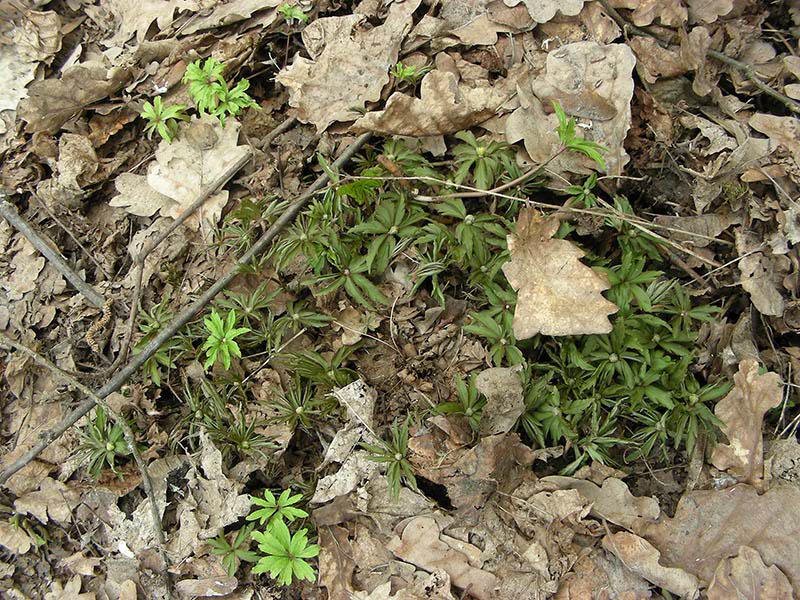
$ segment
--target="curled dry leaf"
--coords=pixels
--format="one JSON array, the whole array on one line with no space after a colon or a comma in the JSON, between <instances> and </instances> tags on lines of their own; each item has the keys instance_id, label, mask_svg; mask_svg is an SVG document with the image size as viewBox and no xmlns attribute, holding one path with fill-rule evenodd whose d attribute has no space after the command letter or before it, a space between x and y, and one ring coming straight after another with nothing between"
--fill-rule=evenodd
<instances>
[{"instance_id":1,"label":"curled dry leaf","mask_svg":"<svg viewBox=\"0 0 800 600\"><path fill-rule=\"evenodd\" d=\"M321 133L334 121L347 121L355 119L359 114L353 108L362 109L366 103L379 100L381 91L389 81L389 70L397 61L400 45L412 23L411 17L421 0L408 0L391 4L387 18L383 24L371 29L356 28L365 18L356 15L318 19L303 30L303 41L315 60L298 57L277 75L277 80L289 89L291 106L296 108L299 121L313 123Z\"/></svg>"},{"instance_id":2,"label":"curled dry leaf","mask_svg":"<svg viewBox=\"0 0 800 600\"><path fill-rule=\"evenodd\" d=\"M520 211L516 226L516 234L508 237L511 260L503 265L505 275L518 294L513 324L514 335L519 340L530 338L539 333L556 336L609 333L613 329L608 316L618 310L617 306L603 297L600 293L610 287L606 278L580 262L584 252L569 241L552 238L560 225L557 219L544 217L531 208Z\"/></svg>"},{"instance_id":3,"label":"curled dry leaf","mask_svg":"<svg viewBox=\"0 0 800 600\"><path fill-rule=\"evenodd\" d=\"M720 561L713 579L708 587L707 594L708 600L725 600L741 597L744 589L746 598L770 600L789 600L793 598L792 587L787 578L774 564L767 568L757 550L742 545L737 556Z\"/></svg>"},{"instance_id":4,"label":"curled dry leaf","mask_svg":"<svg viewBox=\"0 0 800 600\"><path fill-rule=\"evenodd\" d=\"M585 0L504 0L507 6L513 7L523 3L526 7L532 19L538 23L545 23L549 21L560 11L563 15L570 16L575 16L580 12L584 4Z\"/></svg>"},{"instance_id":5,"label":"curled dry leaf","mask_svg":"<svg viewBox=\"0 0 800 600\"><path fill-rule=\"evenodd\" d=\"M762 487L764 483L764 475L762 429L763 417L766 411L779 405L782 400L781 380L779 374L771 373L759 374L759 366L757 361L748 358L740 363L738 373L734 375L735 387L715 406L715 414L725 423L721 430L730 443L717 445L712 454L712 463L716 468L726 471L740 481L752 484L757 487Z\"/></svg>"},{"instance_id":6,"label":"curled dry leaf","mask_svg":"<svg viewBox=\"0 0 800 600\"><path fill-rule=\"evenodd\" d=\"M757 252L745 256L739 261L738 266L741 274L740 283L743 289L748 293L753 304L762 315L773 316L780 316L784 314L785 306L785 301L780 291L780 286L777 281L773 260L762 252Z\"/></svg>"},{"instance_id":7,"label":"curled dry leaf","mask_svg":"<svg viewBox=\"0 0 800 600\"><path fill-rule=\"evenodd\" d=\"M767 565L776 565L787 577L792 584L795 595L800 591L800 522L796 517L800 510L800 488L789 485L778 485L760 496L754 487L744 484L738 484L729 489L688 492L679 502L674 517L647 527L641 532L662 554L662 564L683 569L695 575L703 582L711 582L720 562L737 554L743 545L754 549Z\"/></svg>"},{"instance_id":8,"label":"curled dry leaf","mask_svg":"<svg viewBox=\"0 0 800 600\"><path fill-rule=\"evenodd\" d=\"M18 107L18 115L27 122L25 131L29 133L45 131L54 135L62 125L88 105L112 94L122 87L130 78L129 70L122 68L107 69L102 63L88 61L81 64L68 67L62 72L60 79L48 79L32 83L28 90L28 97L20 101Z\"/></svg>"},{"instance_id":9,"label":"curled dry leaf","mask_svg":"<svg viewBox=\"0 0 800 600\"><path fill-rule=\"evenodd\" d=\"M693 599L699 596L700 583L695 576L679 568L673 568L662 566L659 562L661 553L646 540L634 534L627 532L619 532L614 534L606 535L603 539L603 546L622 561L624 565L637 574L658 586L683 598Z\"/></svg>"},{"instance_id":10,"label":"curled dry leaf","mask_svg":"<svg viewBox=\"0 0 800 600\"><path fill-rule=\"evenodd\" d=\"M448 134L467 129L485 121L494 115L503 103L510 99L513 93L511 78L501 80L493 86L486 82L474 87L459 83L453 73L436 70L427 74L421 83L420 98L396 92L388 100L384 110L366 114L354 124L354 131L370 131L386 135L397 135L421 137Z\"/></svg>"}]
</instances>

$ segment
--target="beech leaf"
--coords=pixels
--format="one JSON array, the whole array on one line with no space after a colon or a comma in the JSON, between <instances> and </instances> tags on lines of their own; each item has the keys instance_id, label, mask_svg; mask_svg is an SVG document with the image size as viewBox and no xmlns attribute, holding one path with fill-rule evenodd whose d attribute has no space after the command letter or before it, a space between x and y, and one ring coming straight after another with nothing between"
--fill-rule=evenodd
<instances>
[{"instance_id":1,"label":"beech leaf","mask_svg":"<svg viewBox=\"0 0 800 600\"><path fill-rule=\"evenodd\" d=\"M509 282L519 292L513 322L513 331L517 340L527 339L539 333L555 336L610 333L613 327L607 316L618 311L618 307L600 294L610 287L606 277L580 262L583 251L570 241L551 238L559 228L559 220L552 218L545 218L532 209L521 210L516 226L516 235L507 237L511 258L502 268Z\"/></svg>"}]
</instances>

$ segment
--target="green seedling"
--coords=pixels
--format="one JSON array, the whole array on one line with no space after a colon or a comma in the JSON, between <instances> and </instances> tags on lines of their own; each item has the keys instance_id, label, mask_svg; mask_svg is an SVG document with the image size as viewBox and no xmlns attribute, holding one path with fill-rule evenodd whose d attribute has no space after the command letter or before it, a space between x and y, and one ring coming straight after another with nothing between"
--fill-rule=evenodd
<instances>
[{"instance_id":1,"label":"green seedling","mask_svg":"<svg viewBox=\"0 0 800 600\"><path fill-rule=\"evenodd\" d=\"M103 407L97 406L95 410L95 415L84 428L81 432L80 437L79 456L88 463L87 469L94 479L98 479L103 469L107 466L122 480L122 474L116 469L117 461L120 457L126 457L130 455L130 450L124 438L122 427L118 424L110 422Z\"/></svg>"},{"instance_id":2,"label":"green seedling","mask_svg":"<svg viewBox=\"0 0 800 600\"><path fill-rule=\"evenodd\" d=\"M287 3L283 3L277 8L278 12L283 18L289 26L293 26L297 22L305 23L309 21L309 16L303 12L301 8Z\"/></svg>"},{"instance_id":3,"label":"green seedling","mask_svg":"<svg viewBox=\"0 0 800 600\"><path fill-rule=\"evenodd\" d=\"M157 132L161 137L169 143L171 143L177 134L179 121L188 121L190 117L186 113L186 105L181 105L164 106L161 96L156 96L153 100L152 104L146 101L143 106L140 116L147 121L144 130L148 138L152 138L153 134Z\"/></svg>"},{"instance_id":4,"label":"green seedling","mask_svg":"<svg viewBox=\"0 0 800 600\"><path fill-rule=\"evenodd\" d=\"M309 543L306 529L302 529L292 535L282 519L278 519L263 532L255 531L250 535L258 544L259 551L262 555L253 569L252 573L267 573L280 584L286 586L291 585L294 580L306 580L312 582L316 580L316 575L313 569L306 560L317 556L320 550L319 546Z\"/></svg>"},{"instance_id":5,"label":"green seedling","mask_svg":"<svg viewBox=\"0 0 800 600\"><path fill-rule=\"evenodd\" d=\"M218 118L224 127L226 117L237 116L245 108L253 107L259 109L258 105L246 92L250 85L247 79L240 80L230 87L223 77L225 65L210 57L204 61L199 60L192 63L188 66L182 81L189 84L189 93L198 111L202 114L210 114Z\"/></svg>"},{"instance_id":6,"label":"green seedling","mask_svg":"<svg viewBox=\"0 0 800 600\"><path fill-rule=\"evenodd\" d=\"M515 365L523 362L524 358L516 343L512 330L513 322L513 313L498 313L491 311L483 311L469 314L473 322L462 327L464 331L486 339L490 343L489 353L495 366L500 366L504 363Z\"/></svg>"},{"instance_id":7,"label":"green seedling","mask_svg":"<svg viewBox=\"0 0 800 600\"><path fill-rule=\"evenodd\" d=\"M461 377L455 377L456 400L447 402L440 404L436 407L436 411L445 414L453 414L465 416L474 432L478 430L483 408L486 404L486 400L480 393L475 386L474 377L470 379L468 385Z\"/></svg>"},{"instance_id":8,"label":"green seedling","mask_svg":"<svg viewBox=\"0 0 800 600\"><path fill-rule=\"evenodd\" d=\"M252 511L246 518L249 521L258 521L261 526L267 523L267 530L272 529L276 521L281 521L285 520L291 522L298 518L305 518L309 516L307 512L293 505L301 501L303 496L302 494L291 495L291 491L287 489L282 492L277 499L270 490L264 489L264 499L255 496L251 496L251 503L261 508Z\"/></svg>"},{"instance_id":9,"label":"green seedling","mask_svg":"<svg viewBox=\"0 0 800 600\"><path fill-rule=\"evenodd\" d=\"M553 105L559 124L556 129L561 143L564 148L568 150L583 154L593 160L604 170L606 169L606 163L601 153L609 149L597 143L577 137L576 130L577 126L576 122L573 118L568 117L558 102L554 100Z\"/></svg>"},{"instance_id":10,"label":"green seedling","mask_svg":"<svg viewBox=\"0 0 800 600\"><path fill-rule=\"evenodd\" d=\"M452 149L458 167L453 180L459 184L463 183L471 177L473 183L477 188L486 190L492 187L502 172L504 165L513 160L513 155L507 144L491 140L488 144L478 140L470 131L455 133L455 137L463 142Z\"/></svg>"},{"instance_id":11,"label":"green seedling","mask_svg":"<svg viewBox=\"0 0 800 600\"><path fill-rule=\"evenodd\" d=\"M225 370L230 368L232 357L242 358L241 351L235 338L250 331L248 327L236 328L236 313L231 309L224 322L216 310L212 309L211 315L203 320L208 336L201 349L206 352L206 360L203 367L207 369L220 359Z\"/></svg>"},{"instance_id":12,"label":"green seedling","mask_svg":"<svg viewBox=\"0 0 800 600\"><path fill-rule=\"evenodd\" d=\"M394 77L399 84L414 86L433 68L429 65L421 66L409 65L405 65L401 62L396 63L389 72Z\"/></svg>"},{"instance_id":13,"label":"green seedling","mask_svg":"<svg viewBox=\"0 0 800 600\"><path fill-rule=\"evenodd\" d=\"M416 490L416 480L411 464L408 460L408 448L409 430L407 420L401 427L395 420L391 429L391 437L389 441L381 440L379 444L373 444L361 443L362 447L370 453L370 460L387 464L386 476L389 486L390 494L396 501L399 497L401 482Z\"/></svg>"},{"instance_id":14,"label":"green seedling","mask_svg":"<svg viewBox=\"0 0 800 600\"><path fill-rule=\"evenodd\" d=\"M229 577L233 577L238 567L240 561L244 561L254 563L258 561L260 557L258 553L249 550L251 539L251 535L256 524L251 524L243 527L237 531L232 541L222 531L216 538L212 538L208 540L212 550L212 553L222 557L222 563Z\"/></svg>"}]
</instances>

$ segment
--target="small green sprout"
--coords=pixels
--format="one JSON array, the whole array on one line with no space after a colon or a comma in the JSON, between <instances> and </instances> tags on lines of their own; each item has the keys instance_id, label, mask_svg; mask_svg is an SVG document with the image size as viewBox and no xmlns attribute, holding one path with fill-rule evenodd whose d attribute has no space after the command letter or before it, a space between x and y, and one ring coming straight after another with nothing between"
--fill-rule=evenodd
<instances>
[{"instance_id":1,"label":"small green sprout","mask_svg":"<svg viewBox=\"0 0 800 600\"><path fill-rule=\"evenodd\" d=\"M567 117L559 102L554 101L553 106L559 122L558 128L556 128L561 144L568 149L585 155L596 162L604 171L606 168L606 163L600 151L608 151L608 148L595 142L576 137L576 121L572 118Z\"/></svg>"},{"instance_id":2,"label":"small green sprout","mask_svg":"<svg viewBox=\"0 0 800 600\"><path fill-rule=\"evenodd\" d=\"M304 13L301 8L287 3L284 3L279 6L277 10L281 14L288 25L292 26L296 22L300 22L307 23L310 17Z\"/></svg>"},{"instance_id":3,"label":"small green sprout","mask_svg":"<svg viewBox=\"0 0 800 600\"><path fill-rule=\"evenodd\" d=\"M309 544L306 529L302 529L292 536L283 520L279 519L263 532L255 531L251 534L252 538L258 542L259 551L263 554L253 569L253 573L269 573L279 584L288 586L296 579L300 580L315 581L316 577L314 570L305 559L316 557L321 549L315 544Z\"/></svg>"},{"instance_id":4,"label":"small green sprout","mask_svg":"<svg viewBox=\"0 0 800 600\"><path fill-rule=\"evenodd\" d=\"M294 506L302 499L302 494L289 495L292 493L289 489L284 490L277 499L270 490L265 489L263 499L251 495L251 501L254 505L262 507L251 512L245 519L249 521L253 521L258 520L260 525L268 523L268 529L272 528L276 521L286 520L292 522L297 518L304 518L309 516L307 512Z\"/></svg>"},{"instance_id":5,"label":"small green sprout","mask_svg":"<svg viewBox=\"0 0 800 600\"><path fill-rule=\"evenodd\" d=\"M399 62L390 69L390 73L400 84L415 85L433 68L429 65L421 66L409 65L405 65L401 62Z\"/></svg>"},{"instance_id":6,"label":"small green sprout","mask_svg":"<svg viewBox=\"0 0 800 600\"><path fill-rule=\"evenodd\" d=\"M106 464L122 480L122 475L116 469L116 457L127 456L131 453L124 438L122 427L118 424L110 422L103 407L97 406L94 419L92 419L80 434L81 440L78 452L81 457L88 462L88 472L97 480Z\"/></svg>"},{"instance_id":7,"label":"small green sprout","mask_svg":"<svg viewBox=\"0 0 800 600\"><path fill-rule=\"evenodd\" d=\"M393 422L390 441L381 440L379 445L362 443L363 448L371 453L370 460L388 464L386 475L389 485L390 494L396 501L399 497L401 480L414 489L417 488L412 466L408 459L408 446L409 432L407 420L401 427L397 422Z\"/></svg>"},{"instance_id":8,"label":"small green sprout","mask_svg":"<svg viewBox=\"0 0 800 600\"><path fill-rule=\"evenodd\" d=\"M226 370L230 368L232 355L241 358L241 351L234 338L251 331L248 327L236 328L236 314L232 309L224 322L216 310L212 309L211 316L204 319L204 324L209 334L201 349L205 351L207 357L203 368L209 369L220 357Z\"/></svg>"},{"instance_id":9,"label":"small green sprout","mask_svg":"<svg viewBox=\"0 0 800 600\"><path fill-rule=\"evenodd\" d=\"M189 93L200 113L210 113L218 106L218 95L215 88L216 84L225 83L223 76L225 65L210 56L203 63L200 59L188 65L182 81L189 84Z\"/></svg>"},{"instance_id":10,"label":"small green sprout","mask_svg":"<svg viewBox=\"0 0 800 600\"><path fill-rule=\"evenodd\" d=\"M187 121L189 118L185 111L187 107L183 105L164 106L161 96L157 96L153 99L153 103L147 102L144 103L140 116L147 121L144 130L149 139L156 131L165 140L170 144L177 134L178 125L178 121Z\"/></svg>"},{"instance_id":11,"label":"small green sprout","mask_svg":"<svg viewBox=\"0 0 800 600\"><path fill-rule=\"evenodd\" d=\"M222 557L222 563L229 577L233 577L237 569L239 561L256 562L260 559L258 553L249 550L251 535L256 524L250 524L240 529L237 533L232 542L228 542L228 538L222 531L216 538L212 538L208 540L212 548L212 553Z\"/></svg>"}]
</instances>

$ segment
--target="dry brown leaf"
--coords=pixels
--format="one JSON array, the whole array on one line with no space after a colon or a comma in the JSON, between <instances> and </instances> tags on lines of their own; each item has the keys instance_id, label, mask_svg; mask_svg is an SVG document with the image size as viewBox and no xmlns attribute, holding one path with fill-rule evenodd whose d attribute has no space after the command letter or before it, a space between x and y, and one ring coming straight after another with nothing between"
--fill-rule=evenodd
<instances>
[{"instance_id":1,"label":"dry brown leaf","mask_svg":"<svg viewBox=\"0 0 800 600\"><path fill-rule=\"evenodd\" d=\"M15 25L7 35L13 43L0 45L0 111L15 111L20 100L25 97L27 84L34 78L38 63L44 61L49 63L61 47L60 17L53 11L41 12L29 10L25 14L25 18Z\"/></svg>"},{"instance_id":2,"label":"dry brown leaf","mask_svg":"<svg viewBox=\"0 0 800 600\"><path fill-rule=\"evenodd\" d=\"M120 193L110 201L110 206L121 207L131 214L142 216L152 216L158 209L164 217L177 218L199 197L205 188L249 152L248 146L238 145L239 123L230 119L224 127L215 118L207 115L191 123L172 143L162 140L155 153L156 161L149 166L147 177L123 173L118 179L117 189ZM203 233L210 236L228 200L228 191L220 191L209 198L185 223L195 231L203 224Z\"/></svg>"},{"instance_id":3,"label":"dry brown leaf","mask_svg":"<svg viewBox=\"0 0 800 600\"><path fill-rule=\"evenodd\" d=\"M41 482L38 490L30 492L16 499L14 503L15 509L22 514L32 515L45 524L52 520L59 523L67 523L71 521L73 509L80 503L80 495L64 483L48 477Z\"/></svg>"},{"instance_id":4,"label":"dry brown leaf","mask_svg":"<svg viewBox=\"0 0 800 600\"><path fill-rule=\"evenodd\" d=\"M585 0L504 0L506 5L512 7L516 6L522 3L526 6L531 17L537 23L545 23L551 20L559 10L564 16L574 16L578 14L583 7Z\"/></svg>"},{"instance_id":5,"label":"dry brown leaf","mask_svg":"<svg viewBox=\"0 0 800 600\"><path fill-rule=\"evenodd\" d=\"M289 89L291 106L297 108L297 116L300 121L316 125L318 132L324 131L332 122L354 120L358 115L357 109L365 108L366 103L379 100L381 91L389 81L389 70L397 61L400 45L412 23L411 15L419 5L419 0L392 3L384 23L371 29L357 28L365 17L357 15L317 19L303 30L303 40L311 55L316 58L312 60L297 56L293 63L278 74L277 81Z\"/></svg>"},{"instance_id":6,"label":"dry brown leaf","mask_svg":"<svg viewBox=\"0 0 800 600\"><path fill-rule=\"evenodd\" d=\"M46 260L21 233L16 237L15 242L6 256L14 255L10 262L12 273L7 279L0 280L0 284L7 292L9 300L21 300L25 294L36 289L36 284L38 277L45 265Z\"/></svg>"},{"instance_id":7,"label":"dry brown leaf","mask_svg":"<svg viewBox=\"0 0 800 600\"><path fill-rule=\"evenodd\" d=\"M800 488L788 485L778 485L760 496L754 487L744 484L738 484L728 489L689 492L679 501L674 518L649 526L641 532L661 553L663 564L680 568L692 573L706 583L711 581L720 562L737 554L742 546L747 546L757 551L766 565L775 565L789 578L796 595L800 590L800 521L796 518L800 510Z\"/></svg>"},{"instance_id":8,"label":"dry brown leaf","mask_svg":"<svg viewBox=\"0 0 800 600\"><path fill-rule=\"evenodd\" d=\"M786 147L792 154L796 163L800 164L800 119L788 116L786 117L757 113L751 117L748 123L753 129L768 136L774 144Z\"/></svg>"},{"instance_id":9,"label":"dry brown leaf","mask_svg":"<svg viewBox=\"0 0 800 600\"><path fill-rule=\"evenodd\" d=\"M759 487L764 485L764 474L762 428L764 412L781 404L782 398L781 378L778 374L769 372L760 375L758 362L748 358L740 363L738 373L734 375L735 387L721 400L715 405L715 413L724 423L721 429L730 443L717 445L712 454L712 462L715 467L732 475L740 481Z\"/></svg>"},{"instance_id":10,"label":"dry brown leaf","mask_svg":"<svg viewBox=\"0 0 800 600\"><path fill-rule=\"evenodd\" d=\"M776 279L772 260L760 251L744 256L737 265L741 273L740 282L743 289L749 294L754 306L762 315L775 316L783 316L785 308L785 301L780 291L781 286Z\"/></svg>"},{"instance_id":11,"label":"dry brown leaf","mask_svg":"<svg viewBox=\"0 0 800 600\"><path fill-rule=\"evenodd\" d=\"M50 591L44 595L44 600L95 600L95 592L87 592L81 593L82 581L80 575L74 575L66 584L62 584L59 580L52 581Z\"/></svg>"},{"instance_id":12,"label":"dry brown leaf","mask_svg":"<svg viewBox=\"0 0 800 600\"><path fill-rule=\"evenodd\" d=\"M353 553L349 538L348 530L337 525L320 527L319 532L320 553L319 558L319 584L327 589L329 600L350 600L354 591L351 582L354 570L356 565L352 557Z\"/></svg>"},{"instance_id":13,"label":"dry brown leaf","mask_svg":"<svg viewBox=\"0 0 800 600\"><path fill-rule=\"evenodd\" d=\"M192 20L188 26L181 29L181 35L186 36L197 32L230 25L248 19L256 12L274 8L282 4L282 0L233 0L229 2L216 4L211 14ZM277 11L270 11L270 15L265 19L260 19L259 23L262 28L271 24L277 16Z\"/></svg>"},{"instance_id":14,"label":"dry brown leaf","mask_svg":"<svg viewBox=\"0 0 800 600\"><path fill-rule=\"evenodd\" d=\"M12 553L20 555L27 553L32 547L32 541L22 528L14 526L6 520L0 520L0 546L2 546Z\"/></svg>"},{"instance_id":15,"label":"dry brown leaf","mask_svg":"<svg viewBox=\"0 0 800 600\"><path fill-rule=\"evenodd\" d=\"M480 550L474 546L461 542L462 549L457 549L441 539L441 530L435 519L428 516L421 516L413 519L406 524L400 537L394 538L386 545L397 557L428 571L440 569L446 572L455 586L464 589L468 589L470 594L479 600L490 600L498 580L493 574L471 565L469 559L471 554L480 555Z\"/></svg>"},{"instance_id":16,"label":"dry brown leaf","mask_svg":"<svg viewBox=\"0 0 800 600\"><path fill-rule=\"evenodd\" d=\"M649 600L652 596L650 589L650 583L628 569L612 554L607 553L599 549L595 549L590 554L581 556L571 571L564 576L559 582L559 588L553 600L581 600L605 597L621 600Z\"/></svg>"},{"instance_id":17,"label":"dry brown leaf","mask_svg":"<svg viewBox=\"0 0 800 600\"><path fill-rule=\"evenodd\" d=\"M512 96L513 86L509 79L504 79L493 86L486 82L476 88L459 82L454 74L437 70L427 74L421 83L420 98L396 92L388 99L384 110L368 113L358 120L353 127L354 131L370 131L385 135L397 135L420 137L448 134L467 129L485 121L496 113L500 106Z\"/></svg>"},{"instance_id":18,"label":"dry brown leaf","mask_svg":"<svg viewBox=\"0 0 800 600\"><path fill-rule=\"evenodd\" d=\"M687 69L682 63L679 51L664 48L653 38L641 36L631 37L628 44L637 56L637 71L650 83L654 83L660 78L668 79L686 73Z\"/></svg>"},{"instance_id":19,"label":"dry brown leaf","mask_svg":"<svg viewBox=\"0 0 800 600\"><path fill-rule=\"evenodd\" d=\"M561 476L549 476L539 479L542 484L552 483L560 489L575 489L585 498L592 503L590 514L603 518L617 525L636 531L644 523L657 521L660 513L658 502L655 498L647 497L635 497L622 480L612 477L605 479L601 487L590 481Z\"/></svg>"},{"instance_id":20,"label":"dry brown leaf","mask_svg":"<svg viewBox=\"0 0 800 600\"><path fill-rule=\"evenodd\" d=\"M646 540L634 534L627 532L619 532L615 534L606 535L603 539L604 548L618 557L627 568L656 585L683 598L692 599L699 597L699 589L701 584L695 576L679 568L666 567L658 563L661 553Z\"/></svg>"},{"instance_id":21,"label":"dry brown leaf","mask_svg":"<svg viewBox=\"0 0 800 600\"><path fill-rule=\"evenodd\" d=\"M94 570L102 563L101 559L99 558L85 556L84 551L77 552L70 556L62 558L58 562L58 568L65 569L73 574L91 577L95 576Z\"/></svg>"},{"instance_id":22,"label":"dry brown leaf","mask_svg":"<svg viewBox=\"0 0 800 600\"><path fill-rule=\"evenodd\" d=\"M118 28L114 36L104 43L108 46L123 46L135 33L137 43L142 43L151 24L155 21L159 30L162 31L173 23L175 10L197 12L200 8L200 4L194 0L179 0L175 1L155 0L109 0L108 8L116 18Z\"/></svg>"},{"instance_id":23,"label":"dry brown leaf","mask_svg":"<svg viewBox=\"0 0 800 600\"><path fill-rule=\"evenodd\" d=\"M734 598L741 598L745 600L793 600L792 587L787 578L775 565L766 566L757 551L746 546L742 546L737 556L720 561L713 579L708 587L707 594L708 600L726 600Z\"/></svg>"},{"instance_id":24,"label":"dry brown leaf","mask_svg":"<svg viewBox=\"0 0 800 600\"><path fill-rule=\"evenodd\" d=\"M520 368L497 368L487 369L478 374L475 380L475 388L488 399L483 410L478 433L483 437L507 432L514 428L518 419L525 409L522 384L518 373Z\"/></svg>"},{"instance_id":25,"label":"dry brown leaf","mask_svg":"<svg viewBox=\"0 0 800 600\"><path fill-rule=\"evenodd\" d=\"M650 25L658 18L661 24L670 27L678 27L684 25L688 17L688 12L686 8L680 0L641 0L631 16L631 21L637 26L642 27Z\"/></svg>"},{"instance_id":26,"label":"dry brown leaf","mask_svg":"<svg viewBox=\"0 0 800 600\"><path fill-rule=\"evenodd\" d=\"M191 598L206 597L213 597L226 596L234 591L238 585L238 580L234 577L213 577L215 578L195 579L185 579L180 581L175 584L176 591L182 596Z\"/></svg>"},{"instance_id":27,"label":"dry brown leaf","mask_svg":"<svg viewBox=\"0 0 800 600\"><path fill-rule=\"evenodd\" d=\"M600 293L609 288L607 278L580 262L584 252L569 241L551 238L559 228L558 219L542 217L535 209L522 209L516 224L516 234L508 237L511 260L503 265L503 270L512 287L519 291L513 322L514 334L517 340L527 339L539 333L556 336L608 333L613 329L608 317L619 309Z\"/></svg>"},{"instance_id":28,"label":"dry brown leaf","mask_svg":"<svg viewBox=\"0 0 800 600\"><path fill-rule=\"evenodd\" d=\"M708 23L712 23L720 17L729 14L733 8L733 0L688 0L688 9L689 19L691 23L703 22Z\"/></svg>"},{"instance_id":29,"label":"dry brown leaf","mask_svg":"<svg viewBox=\"0 0 800 600\"><path fill-rule=\"evenodd\" d=\"M731 216L720 212L719 214L715 213L688 217L674 217L662 215L657 216L654 220L656 224L665 226L681 231L666 231L665 235L676 242L687 243L696 248L706 247L713 242L706 237L715 238L737 220Z\"/></svg>"},{"instance_id":30,"label":"dry brown leaf","mask_svg":"<svg viewBox=\"0 0 800 600\"><path fill-rule=\"evenodd\" d=\"M69 67L62 72L60 79L48 79L32 83L28 90L28 97L21 100L18 106L18 116L28 122L24 130L29 133L44 131L53 134L57 132L63 124L90 104L106 97L120 89L130 79L130 74L126 69L118 68L107 69L104 65L98 62L87 62Z\"/></svg>"},{"instance_id":31,"label":"dry brown leaf","mask_svg":"<svg viewBox=\"0 0 800 600\"><path fill-rule=\"evenodd\" d=\"M549 168L558 171L566 170L583 173L598 168L596 163L577 153L563 153L553 158L559 152L560 143L556 134L557 118L555 114L546 114L543 106L557 100L567 114L583 120L581 131L585 138L605 146L608 150L603 153L609 175L619 175L629 158L623 146L631 121L631 101L634 89L632 72L636 59L630 48L623 44L602 45L590 40L565 45L548 53L544 72L533 80L521 81L518 87L520 107L509 116L506 123L506 137L509 144L523 139L526 150L534 163L540 163L550 160Z\"/></svg>"}]
</instances>

